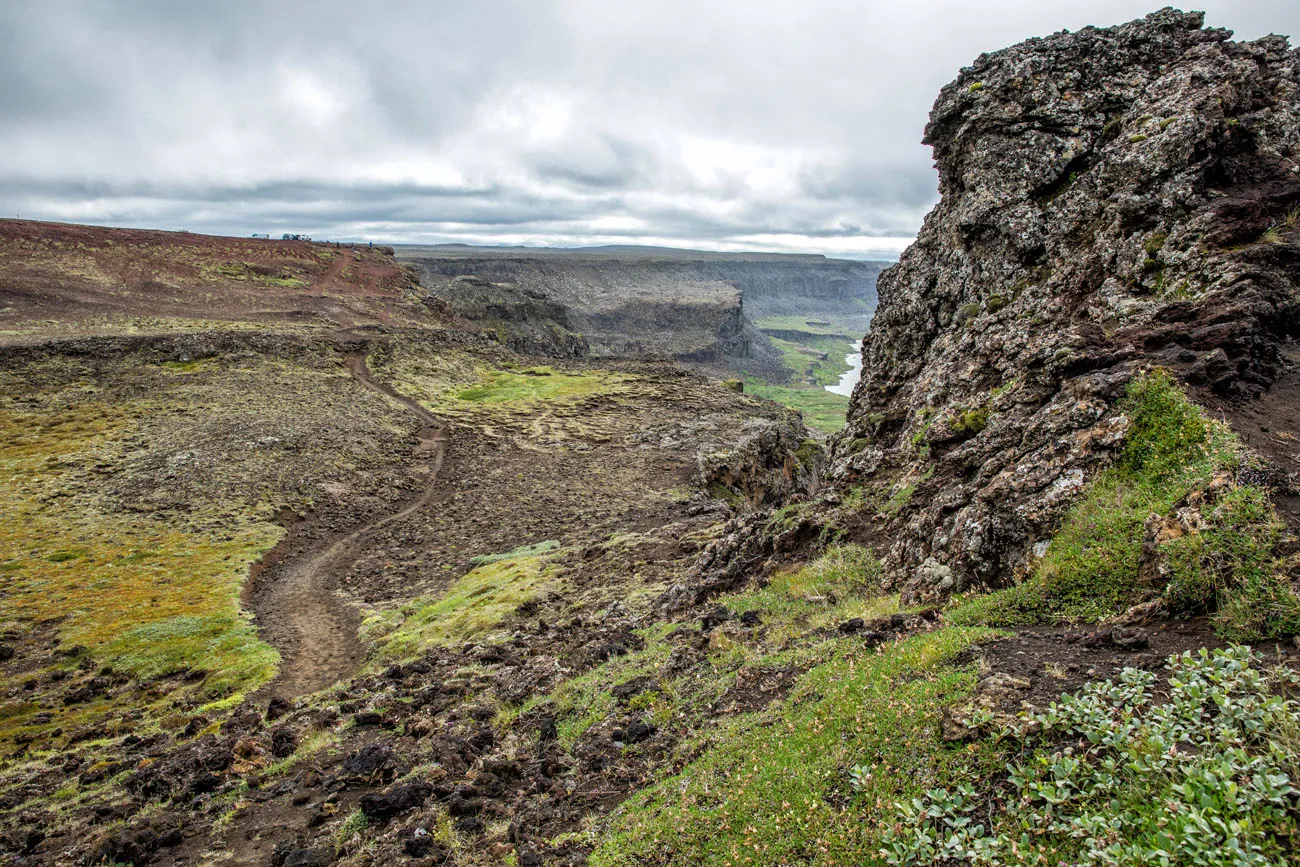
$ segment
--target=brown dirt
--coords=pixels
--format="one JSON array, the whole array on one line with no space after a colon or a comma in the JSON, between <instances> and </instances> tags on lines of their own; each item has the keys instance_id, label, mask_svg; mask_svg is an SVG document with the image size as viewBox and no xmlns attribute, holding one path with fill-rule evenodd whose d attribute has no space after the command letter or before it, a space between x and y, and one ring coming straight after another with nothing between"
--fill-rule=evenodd
<instances>
[{"instance_id":1,"label":"brown dirt","mask_svg":"<svg viewBox=\"0 0 1300 867\"><path fill-rule=\"evenodd\" d=\"M258 575L258 589L249 600L264 639L281 651L282 661L279 675L266 691L280 698L292 698L328 687L357 670L365 651L357 636L359 618L355 610L338 592L340 581L367 546L368 537L380 529L405 520L436 499L438 478L446 453L447 434L436 418L425 408L372 377L361 353L353 353L347 358L350 374L362 385L405 406L426 424L417 434L419 441L410 472L427 480L424 491L394 513L367 522L326 544L285 560L282 552L273 550L267 557L277 564L267 576ZM276 548L284 548L296 543L285 540Z\"/></svg>"}]
</instances>

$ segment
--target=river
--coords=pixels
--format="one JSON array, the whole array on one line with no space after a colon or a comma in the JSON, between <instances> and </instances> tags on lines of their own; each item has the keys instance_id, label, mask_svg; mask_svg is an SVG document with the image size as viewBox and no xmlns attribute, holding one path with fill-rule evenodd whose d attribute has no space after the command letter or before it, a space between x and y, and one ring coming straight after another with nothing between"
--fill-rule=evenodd
<instances>
[{"instance_id":1,"label":"river","mask_svg":"<svg viewBox=\"0 0 1300 867\"><path fill-rule=\"evenodd\" d=\"M824 386L826 390L840 395L851 396L853 388L859 380L862 368L861 350L862 346L861 341L855 341L851 346L851 350L845 357L846 363L850 364L850 369L841 375L837 384Z\"/></svg>"}]
</instances>

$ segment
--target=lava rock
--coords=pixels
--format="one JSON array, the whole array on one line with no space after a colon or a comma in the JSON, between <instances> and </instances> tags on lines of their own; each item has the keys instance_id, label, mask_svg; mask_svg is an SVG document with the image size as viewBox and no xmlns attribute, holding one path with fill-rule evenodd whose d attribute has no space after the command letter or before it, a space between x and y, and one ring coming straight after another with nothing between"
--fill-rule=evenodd
<instances>
[{"instance_id":1,"label":"lava rock","mask_svg":"<svg viewBox=\"0 0 1300 867\"><path fill-rule=\"evenodd\" d=\"M732 619L732 613L729 609L722 605L716 605L707 611L701 618L701 630L708 631Z\"/></svg>"},{"instance_id":2,"label":"lava rock","mask_svg":"<svg viewBox=\"0 0 1300 867\"><path fill-rule=\"evenodd\" d=\"M292 709L292 705L286 699L277 696L272 698L268 703L265 713L265 719L268 721L273 721L282 717Z\"/></svg>"},{"instance_id":3,"label":"lava rock","mask_svg":"<svg viewBox=\"0 0 1300 867\"><path fill-rule=\"evenodd\" d=\"M383 793L362 795L359 804L360 811L368 818L381 821L385 821L399 814L421 806L434 790L428 783L413 783L396 786Z\"/></svg>"},{"instance_id":4,"label":"lava rock","mask_svg":"<svg viewBox=\"0 0 1300 867\"><path fill-rule=\"evenodd\" d=\"M837 630L840 634L848 635L862 632L865 628L865 620L859 617L855 617L843 622L838 625Z\"/></svg>"}]
</instances>

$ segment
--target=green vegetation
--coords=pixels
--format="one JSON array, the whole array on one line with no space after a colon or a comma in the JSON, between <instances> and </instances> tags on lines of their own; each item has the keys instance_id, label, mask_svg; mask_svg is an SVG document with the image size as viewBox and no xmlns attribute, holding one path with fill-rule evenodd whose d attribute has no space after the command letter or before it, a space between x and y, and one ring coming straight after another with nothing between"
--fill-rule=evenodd
<instances>
[{"instance_id":1,"label":"green vegetation","mask_svg":"<svg viewBox=\"0 0 1300 867\"><path fill-rule=\"evenodd\" d=\"M962 325L976 318L981 313L981 305L977 302L970 302L961 306L957 311L955 315L954 320L958 325Z\"/></svg>"},{"instance_id":2,"label":"green vegetation","mask_svg":"<svg viewBox=\"0 0 1300 867\"><path fill-rule=\"evenodd\" d=\"M508 552L486 555L481 555L471 558L470 563L474 567L502 561L534 557L554 551L560 547L560 542L553 540L548 540L536 544L520 546Z\"/></svg>"},{"instance_id":3,"label":"green vegetation","mask_svg":"<svg viewBox=\"0 0 1300 867\"><path fill-rule=\"evenodd\" d=\"M640 385L641 378L633 374L596 369L565 371L546 365L519 368L504 362L494 367L464 352L425 353L398 349L394 356L372 356L367 362L376 374L392 383L398 391L416 397L436 413L446 416L507 415L532 423L537 422L544 409L574 409L590 399L631 394Z\"/></svg>"},{"instance_id":4,"label":"green vegetation","mask_svg":"<svg viewBox=\"0 0 1300 867\"><path fill-rule=\"evenodd\" d=\"M963 650L993 633L977 629L949 629L913 636L889 647L887 654L864 649L860 642L839 641L831 654L802 678L786 701L771 712L728 733L727 737L679 772L633 797L615 818L590 859L593 866L676 863L707 865L860 863L863 852L877 851L882 844L881 830L869 821L878 803L917 796L930 787L951 785L966 777L981 758L940 740L936 731L940 710L974 686L974 670L953 660ZM848 767L868 756L871 768L857 775L859 795L853 796Z\"/></svg>"},{"instance_id":5,"label":"green vegetation","mask_svg":"<svg viewBox=\"0 0 1300 867\"><path fill-rule=\"evenodd\" d=\"M964 410L956 415L951 423L951 427L954 433L964 439L976 436L987 426L991 410L987 405L972 409Z\"/></svg>"},{"instance_id":6,"label":"green vegetation","mask_svg":"<svg viewBox=\"0 0 1300 867\"><path fill-rule=\"evenodd\" d=\"M983 752L1015 755L998 773L929 790L921 797L897 801L883 829L880 856L890 865L970 864L997 865L1149 864L1242 866L1293 863L1300 826L1295 809L1297 771L1300 767L1300 706L1276 693L1300 683L1291 669L1259 670L1263 658L1242 647L1170 657L1168 700L1156 702L1157 674L1128 667L1115 679L1093 684L1038 713L1000 728L975 748Z\"/></svg>"},{"instance_id":7,"label":"green vegetation","mask_svg":"<svg viewBox=\"0 0 1300 867\"><path fill-rule=\"evenodd\" d=\"M756 320L759 328L772 334L772 343L782 353L783 363L795 376L790 385L776 385L756 377L745 379L745 392L799 410L808 426L827 433L836 433L844 427L849 398L826 391L825 386L836 384L850 366L846 359L852 344L846 335L862 332L862 317L839 318L831 321L792 316L774 316Z\"/></svg>"},{"instance_id":8,"label":"green vegetation","mask_svg":"<svg viewBox=\"0 0 1300 867\"><path fill-rule=\"evenodd\" d=\"M1169 375L1158 369L1132 382L1123 405L1132 421L1124 454L1118 464L1102 473L1066 519L1033 577L1022 585L971 600L949 613L953 623L1005 625L1066 621L1093 621L1119 613L1131 605L1158 596L1175 614L1213 610L1220 633L1238 640L1300 632L1300 599L1282 575L1276 552L1281 530L1264 491L1232 483L1241 458L1236 439L1226 425L1209 418L1183 395ZM1176 505L1183 502L1198 503L1203 527L1187 529L1171 518L1158 550L1169 567L1169 581L1158 587L1143 578L1142 559L1149 517L1170 515Z\"/></svg>"},{"instance_id":9,"label":"green vegetation","mask_svg":"<svg viewBox=\"0 0 1300 867\"><path fill-rule=\"evenodd\" d=\"M64 653L51 664L57 669L110 670L145 682L173 674L185 674L198 695L209 700L233 695L261 684L273 674L279 655L260 640L238 601L249 566L278 541L283 531L267 520L195 515L186 524L122 512L78 491L84 467L102 461L114 442L128 435L144 408L87 402L52 413L0 412L0 495L7 505L0 515L0 594L6 599L0 625L17 635L54 627ZM23 729L25 736L84 723L113 710L110 700L97 698L40 717L40 693L28 693L29 698L0 705L0 741ZM0 677L0 692L12 695L16 679ZM214 529L201 529L205 517Z\"/></svg>"},{"instance_id":10,"label":"green vegetation","mask_svg":"<svg viewBox=\"0 0 1300 867\"><path fill-rule=\"evenodd\" d=\"M831 320L813 319L797 316L788 315L786 316L769 316L755 320L755 325L761 330L769 332L776 331L795 331L813 335L844 337L851 334L863 331L862 318L841 319L835 318Z\"/></svg>"},{"instance_id":11,"label":"green vegetation","mask_svg":"<svg viewBox=\"0 0 1300 867\"><path fill-rule=\"evenodd\" d=\"M596 371L577 373L558 372L548 365L515 370L484 368L480 371L479 383L456 394L455 399L460 402L483 404L534 404L544 402L576 402L595 395L616 393L623 390L620 384L632 378L628 375Z\"/></svg>"},{"instance_id":12,"label":"green vegetation","mask_svg":"<svg viewBox=\"0 0 1300 867\"><path fill-rule=\"evenodd\" d=\"M844 339L831 336L810 336L798 342L775 337L771 338L773 344L781 351L784 364L794 372L805 383L824 387L838 382L842 374L850 369L850 364L845 360L851 348Z\"/></svg>"},{"instance_id":13,"label":"green vegetation","mask_svg":"<svg viewBox=\"0 0 1300 867\"><path fill-rule=\"evenodd\" d=\"M773 386L756 379L746 381L746 394L780 403L800 412L808 426L833 434L843 428L849 401L848 397L830 392L822 388Z\"/></svg>"},{"instance_id":14,"label":"green vegetation","mask_svg":"<svg viewBox=\"0 0 1300 867\"><path fill-rule=\"evenodd\" d=\"M446 591L435 598L424 597L405 604L399 609L377 613L367 618L362 628L362 637L375 645L374 657L382 660L407 659L417 656L431 646L445 645L472 637L482 638L522 604L535 597L541 588L554 580L557 574L546 555L559 547L557 542L545 542L523 547L508 553L477 558L475 567L455 581Z\"/></svg>"},{"instance_id":15,"label":"green vegetation","mask_svg":"<svg viewBox=\"0 0 1300 867\"><path fill-rule=\"evenodd\" d=\"M305 288L310 283L302 277L284 273L277 269L268 269L262 266L240 261L232 261L209 267L205 266L201 270L209 277L222 277L243 282L260 282L290 288Z\"/></svg>"}]
</instances>

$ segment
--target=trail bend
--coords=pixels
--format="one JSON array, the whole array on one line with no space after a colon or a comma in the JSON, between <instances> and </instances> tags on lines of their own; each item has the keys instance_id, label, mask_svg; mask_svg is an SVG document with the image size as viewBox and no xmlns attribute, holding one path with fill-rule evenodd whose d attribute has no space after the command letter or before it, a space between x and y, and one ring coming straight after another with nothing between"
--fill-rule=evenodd
<instances>
[{"instance_id":1,"label":"trail bend","mask_svg":"<svg viewBox=\"0 0 1300 867\"><path fill-rule=\"evenodd\" d=\"M362 351L347 355L347 365L352 378L366 388L403 405L425 424L417 434L416 459L425 465L412 468L427 477L423 491L394 512L362 524L317 547L280 560L273 549L265 560L274 563L266 581L259 581L249 600L262 638L279 650L282 660L278 675L265 690L272 696L289 699L329 687L353 673L363 661L364 646L357 636L361 617L339 592L341 579L365 550L367 539L378 530L404 520L428 505L436 495L439 474L445 459L448 438L439 420L423 406L378 379L368 370Z\"/></svg>"}]
</instances>

